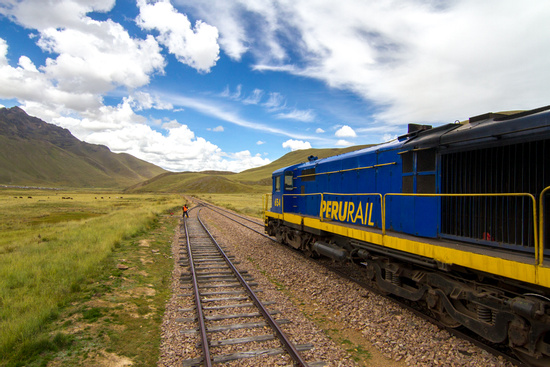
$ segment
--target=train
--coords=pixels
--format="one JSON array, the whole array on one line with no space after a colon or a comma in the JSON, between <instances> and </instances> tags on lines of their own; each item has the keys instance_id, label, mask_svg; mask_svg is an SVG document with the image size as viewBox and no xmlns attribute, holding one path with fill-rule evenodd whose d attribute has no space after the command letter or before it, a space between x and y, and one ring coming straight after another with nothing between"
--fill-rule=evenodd
<instances>
[{"instance_id":1,"label":"train","mask_svg":"<svg viewBox=\"0 0 550 367\"><path fill-rule=\"evenodd\" d=\"M349 261L359 264L370 284L381 291L420 304L443 324L452 328L467 328L490 342L509 347L525 362L533 366L550 366L550 248L548 242L550 228L550 105L528 111L489 113L435 127L409 123L408 132L389 142L322 159L312 156L305 162L278 169L272 173L272 192L264 203L265 232L282 243L313 256L324 256L337 261Z\"/></svg>"}]
</instances>

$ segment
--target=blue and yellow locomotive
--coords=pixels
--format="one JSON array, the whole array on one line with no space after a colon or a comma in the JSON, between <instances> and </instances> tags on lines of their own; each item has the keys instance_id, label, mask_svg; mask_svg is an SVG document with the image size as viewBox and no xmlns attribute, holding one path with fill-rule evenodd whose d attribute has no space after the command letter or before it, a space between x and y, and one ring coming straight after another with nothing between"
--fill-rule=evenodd
<instances>
[{"instance_id":1,"label":"blue and yellow locomotive","mask_svg":"<svg viewBox=\"0 0 550 367\"><path fill-rule=\"evenodd\" d=\"M491 342L507 344L524 360L533 365L550 365L550 249L548 243L550 204L550 106L518 113L490 113L472 118L464 123L449 124L435 128L423 125L409 125L409 132L391 142L324 159L309 158L307 162L273 171L273 188L270 208L265 210L265 232L286 244L312 255L321 255L343 261L349 260L361 263L373 285L382 290L413 301L422 302L442 322L451 327L465 326Z\"/></svg>"}]
</instances>

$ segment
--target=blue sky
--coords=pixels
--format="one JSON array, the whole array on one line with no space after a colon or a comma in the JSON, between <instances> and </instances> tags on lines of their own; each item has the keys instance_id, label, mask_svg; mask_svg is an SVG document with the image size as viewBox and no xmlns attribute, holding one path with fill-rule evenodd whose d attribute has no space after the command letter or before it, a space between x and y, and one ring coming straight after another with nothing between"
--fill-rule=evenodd
<instances>
[{"instance_id":1,"label":"blue sky","mask_svg":"<svg viewBox=\"0 0 550 367\"><path fill-rule=\"evenodd\" d=\"M384 142L406 132L408 122L438 125L493 111L530 109L550 104L550 3L546 0L336 0L169 0L0 0L0 106L20 106L28 113L70 130L78 139L107 146L114 152L126 152L172 171L228 170L237 172L272 162L293 149L326 148Z\"/></svg>"}]
</instances>

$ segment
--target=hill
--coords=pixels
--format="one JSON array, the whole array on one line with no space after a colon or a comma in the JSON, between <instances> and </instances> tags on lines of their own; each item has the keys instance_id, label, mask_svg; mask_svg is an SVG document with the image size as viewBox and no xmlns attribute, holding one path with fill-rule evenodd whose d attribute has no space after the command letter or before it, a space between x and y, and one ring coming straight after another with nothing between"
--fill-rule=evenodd
<instances>
[{"instance_id":1,"label":"hill","mask_svg":"<svg viewBox=\"0 0 550 367\"><path fill-rule=\"evenodd\" d=\"M342 154L348 152L358 150L369 146L371 145L361 145L344 148L335 148L317 149L313 148L293 151L287 154L273 162L267 165L247 170L234 175L232 179L245 183L251 183L263 185L271 185L271 176L272 172L280 168L303 162L307 162L309 156L315 156L320 159Z\"/></svg>"},{"instance_id":2,"label":"hill","mask_svg":"<svg viewBox=\"0 0 550 367\"><path fill-rule=\"evenodd\" d=\"M270 191L271 179L272 172L280 168L307 161L307 157L313 155L319 158L324 158L368 147L368 145L363 145L344 148L298 150L289 153L267 165L247 170L240 173L222 172L196 172L166 173L128 188L126 192L170 192L193 193L235 193L244 192L253 193Z\"/></svg>"},{"instance_id":3,"label":"hill","mask_svg":"<svg viewBox=\"0 0 550 367\"><path fill-rule=\"evenodd\" d=\"M28 115L19 107L8 108L0 108L0 184L11 185L37 185L53 187L98 188L122 188L130 186L166 172L162 168L123 153L119 154L113 153L105 146L86 143L77 139L67 130Z\"/></svg>"}]
</instances>

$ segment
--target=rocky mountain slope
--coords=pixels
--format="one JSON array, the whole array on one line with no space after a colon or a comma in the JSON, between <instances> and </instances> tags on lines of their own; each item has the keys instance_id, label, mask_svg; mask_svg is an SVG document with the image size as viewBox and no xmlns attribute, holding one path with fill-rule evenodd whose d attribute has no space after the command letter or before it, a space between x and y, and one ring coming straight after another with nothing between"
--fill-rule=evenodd
<instances>
[{"instance_id":1,"label":"rocky mountain slope","mask_svg":"<svg viewBox=\"0 0 550 367\"><path fill-rule=\"evenodd\" d=\"M40 185L50 187L60 186L68 187L125 188L167 172L164 169L124 153L118 154L112 152L105 146L86 143L77 139L67 130L28 115L19 106L10 108L0 108L0 184L9 185Z\"/></svg>"}]
</instances>

